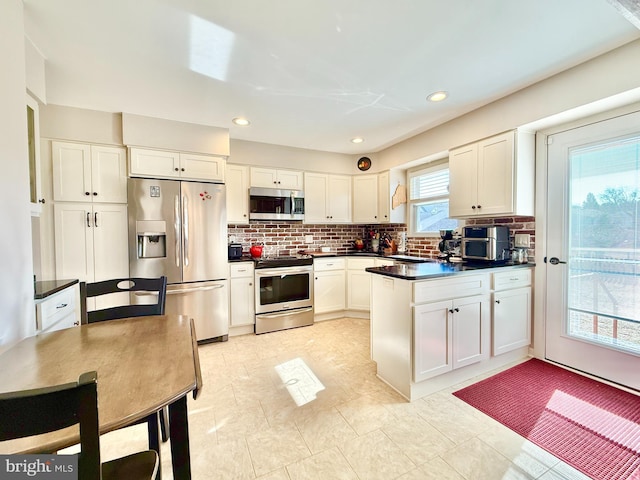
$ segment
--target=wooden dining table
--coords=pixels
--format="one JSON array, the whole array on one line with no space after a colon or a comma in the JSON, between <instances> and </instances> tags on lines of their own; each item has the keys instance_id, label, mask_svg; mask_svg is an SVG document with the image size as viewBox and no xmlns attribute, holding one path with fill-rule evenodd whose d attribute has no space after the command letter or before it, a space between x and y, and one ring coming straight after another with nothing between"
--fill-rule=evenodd
<instances>
[{"instance_id":1,"label":"wooden dining table","mask_svg":"<svg viewBox=\"0 0 640 480\"><path fill-rule=\"evenodd\" d=\"M191 473L187 410L187 396L190 392L195 399L201 390L202 384L194 323L189 317L176 315L160 315L121 319L89 324L26 338L0 355L0 392L9 392L75 382L83 372L97 371L99 416L99 429L102 434L139 422L165 407L169 407L171 453L174 480L191 479ZM0 442L0 454L24 453L50 453L79 443L79 429L74 426L59 431L32 437Z\"/></svg>"}]
</instances>

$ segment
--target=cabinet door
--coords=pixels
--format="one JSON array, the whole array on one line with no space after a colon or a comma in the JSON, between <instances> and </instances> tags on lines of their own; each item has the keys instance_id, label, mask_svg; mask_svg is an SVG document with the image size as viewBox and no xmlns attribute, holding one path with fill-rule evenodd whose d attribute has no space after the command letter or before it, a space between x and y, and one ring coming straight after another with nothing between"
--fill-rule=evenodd
<instances>
[{"instance_id":1,"label":"cabinet door","mask_svg":"<svg viewBox=\"0 0 640 480\"><path fill-rule=\"evenodd\" d=\"M453 347L452 334L452 316L450 312L452 301L440 301L416 306L413 310L413 382L419 382L453 370L453 359L452 351Z\"/></svg>"},{"instance_id":2,"label":"cabinet door","mask_svg":"<svg viewBox=\"0 0 640 480\"><path fill-rule=\"evenodd\" d=\"M254 290L254 281L253 277L230 278L230 325L232 327L251 324L255 324L255 312L254 301L255 297Z\"/></svg>"},{"instance_id":3,"label":"cabinet door","mask_svg":"<svg viewBox=\"0 0 640 480\"><path fill-rule=\"evenodd\" d=\"M108 279L129 277L128 248L128 222L126 205L104 205L94 205L93 214L94 272L94 281L100 281Z\"/></svg>"},{"instance_id":4,"label":"cabinet door","mask_svg":"<svg viewBox=\"0 0 640 480\"><path fill-rule=\"evenodd\" d=\"M40 149L39 118L39 105L36 99L27 94L26 97L28 154L29 162L30 184L30 202L31 214L37 216L41 213L44 200L42 196Z\"/></svg>"},{"instance_id":5,"label":"cabinet door","mask_svg":"<svg viewBox=\"0 0 640 480\"><path fill-rule=\"evenodd\" d=\"M127 172L126 149L118 147L95 146L91 146L91 171L92 201L106 203L127 203Z\"/></svg>"},{"instance_id":6,"label":"cabinet door","mask_svg":"<svg viewBox=\"0 0 640 480\"><path fill-rule=\"evenodd\" d=\"M250 185L253 187L261 187L274 188L278 187L277 171L274 169L263 168L257 167L251 167L250 172Z\"/></svg>"},{"instance_id":7,"label":"cabinet door","mask_svg":"<svg viewBox=\"0 0 640 480\"><path fill-rule=\"evenodd\" d=\"M77 278L81 281L94 281L93 247L93 226L92 205L88 203L58 203L54 205L56 279L70 279ZM128 242L125 237L125 244Z\"/></svg>"},{"instance_id":8,"label":"cabinet door","mask_svg":"<svg viewBox=\"0 0 640 480\"><path fill-rule=\"evenodd\" d=\"M342 310L345 310L345 274L344 270L330 270L328 271L315 272L314 277L314 310L316 314Z\"/></svg>"},{"instance_id":9,"label":"cabinet door","mask_svg":"<svg viewBox=\"0 0 640 480\"><path fill-rule=\"evenodd\" d=\"M347 309L369 311L370 309L370 292L371 274L363 270L347 270L348 283L347 294Z\"/></svg>"},{"instance_id":10,"label":"cabinet door","mask_svg":"<svg viewBox=\"0 0 640 480\"><path fill-rule=\"evenodd\" d=\"M325 174L313 173L305 173L305 185L304 189L305 197L305 208L304 223L329 223L328 202L329 176Z\"/></svg>"},{"instance_id":11,"label":"cabinet door","mask_svg":"<svg viewBox=\"0 0 640 480\"><path fill-rule=\"evenodd\" d=\"M187 179L201 180L224 183L225 177L225 159L221 157L180 153L180 178Z\"/></svg>"},{"instance_id":12,"label":"cabinet door","mask_svg":"<svg viewBox=\"0 0 640 480\"><path fill-rule=\"evenodd\" d=\"M277 184L278 188L282 188L299 190L303 190L303 173L300 171L278 170L277 173Z\"/></svg>"},{"instance_id":13,"label":"cabinet door","mask_svg":"<svg viewBox=\"0 0 640 480\"><path fill-rule=\"evenodd\" d=\"M515 159L514 150L514 132L510 131L482 141L478 143L478 169L477 173L478 183L477 206L476 212L484 216L510 213L514 211L514 163Z\"/></svg>"},{"instance_id":14,"label":"cabinet door","mask_svg":"<svg viewBox=\"0 0 640 480\"><path fill-rule=\"evenodd\" d=\"M130 175L135 176L165 178L179 178L180 174L180 154L177 152L173 152L150 150L135 148L130 148Z\"/></svg>"},{"instance_id":15,"label":"cabinet door","mask_svg":"<svg viewBox=\"0 0 640 480\"><path fill-rule=\"evenodd\" d=\"M249 167L240 165L226 165L226 197L227 223L232 223L247 224L249 221L248 217L249 213L248 201L249 177Z\"/></svg>"},{"instance_id":16,"label":"cabinet door","mask_svg":"<svg viewBox=\"0 0 640 480\"><path fill-rule=\"evenodd\" d=\"M91 184L91 149L90 145L74 143L59 142L53 141L52 146L53 190L54 201L66 201L85 202L90 201L93 196L93 192Z\"/></svg>"},{"instance_id":17,"label":"cabinet door","mask_svg":"<svg viewBox=\"0 0 640 480\"><path fill-rule=\"evenodd\" d=\"M362 176L357 176L353 178L353 219L354 223L379 223L378 216L378 186L377 175L364 175Z\"/></svg>"},{"instance_id":18,"label":"cabinet door","mask_svg":"<svg viewBox=\"0 0 640 480\"><path fill-rule=\"evenodd\" d=\"M489 295L480 295L453 300L452 331L453 346L452 350L453 356L452 367L455 369L478 362L488 357L489 348L490 320Z\"/></svg>"},{"instance_id":19,"label":"cabinet door","mask_svg":"<svg viewBox=\"0 0 640 480\"><path fill-rule=\"evenodd\" d=\"M384 172L378 175L378 218L381 223L390 223L390 193L389 172Z\"/></svg>"},{"instance_id":20,"label":"cabinet door","mask_svg":"<svg viewBox=\"0 0 640 480\"><path fill-rule=\"evenodd\" d=\"M331 175L329 177L327 201L328 208L329 223L350 223L352 218L351 216L352 204L352 182L350 176L345 176Z\"/></svg>"},{"instance_id":21,"label":"cabinet door","mask_svg":"<svg viewBox=\"0 0 640 480\"><path fill-rule=\"evenodd\" d=\"M531 287L524 287L511 290L502 291L494 293L493 312L493 342L492 355L499 355L530 344L531 334Z\"/></svg>"},{"instance_id":22,"label":"cabinet door","mask_svg":"<svg viewBox=\"0 0 640 480\"><path fill-rule=\"evenodd\" d=\"M477 209L478 183L477 179L478 151L478 147L476 143L451 150L449 156L449 172L450 176L449 195L449 217L465 217L472 216L477 214Z\"/></svg>"}]
</instances>

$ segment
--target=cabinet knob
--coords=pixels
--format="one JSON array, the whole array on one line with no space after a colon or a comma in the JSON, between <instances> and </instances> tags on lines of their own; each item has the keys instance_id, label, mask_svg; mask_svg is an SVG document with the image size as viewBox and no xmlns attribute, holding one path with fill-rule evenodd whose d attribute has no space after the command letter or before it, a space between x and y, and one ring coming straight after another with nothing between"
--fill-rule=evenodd
<instances>
[{"instance_id":1,"label":"cabinet knob","mask_svg":"<svg viewBox=\"0 0 640 480\"><path fill-rule=\"evenodd\" d=\"M37 201L42 204L45 204L46 203L44 198L40 199Z\"/></svg>"},{"instance_id":2,"label":"cabinet knob","mask_svg":"<svg viewBox=\"0 0 640 480\"><path fill-rule=\"evenodd\" d=\"M97 192L93 192L93 196L97 196L99 194Z\"/></svg>"},{"instance_id":3,"label":"cabinet knob","mask_svg":"<svg viewBox=\"0 0 640 480\"><path fill-rule=\"evenodd\" d=\"M447 310L452 314L454 313L454 310L452 309Z\"/></svg>"},{"instance_id":4,"label":"cabinet knob","mask_svg":"<svg viewBox=\"0 0 640 480\"><path fill-rule=\"evenodd\" d=\"M457 308L454 308L455 313L456 312L459 312L460 311L459 308L455 307Z\"/></svg>"},{"instance_id":5,"label":"cabinet knob","mask_svg":"<svg viewBox=\"0 0 640 480\"><path fill-rule=\"evenodd\" d=\"M76 321L72 324L75 326L77 326L81 324L77 321Z\"/></svg>"},{"instance_id":6,"label":"cabinet knob","mask_svg":"<svg viewBox=\"0 0 640 480\"><path fill-rule=\"evenodd\" d=\"M477 208L480 209L481 209L481 205L478 205Z\"/></svg>"},{"instance_id":7,"label":"cabinet knob","mask_svg":"<svg viewBox=\"0 0 640 480\"><path fill-rule=\"evenodd\" d=\"M175 167L177 168L174 168L174 171L177 171L175 172L179 171L179 168Z\"/></svg>"},{"instance_id":8,"label":"cabinet knob","mask_svg":"<svg viewBox=\"0 0 640 480\"><path fill-rule=\"evenodd\" d=\"M476 208L476 206L474 205L471 207L474 211Z\"/></svg>"},{"instance_id":9,"label":"cabinet knob","mask_svg":"<svg viewBox=\"0 0 640 480\"><path fill-rule=\"evenodd\" d=\"M500 300L495 300L495 302L496 304L500 304Z\"/></svg>"},{"instance_id":10,"label":"cabinet knob","mask_svg":"<svg viewBox=\"0 0 640 480\"><path fill-rule=\"evenodd\" d=\"M182 169L180 170L184 172L185 170L185 168L180 168Z\"/></svg>"},{"instance_id":11,"label":"cabinet knob","mask_svg":"<svg viewBox=\"0 0 640 480\"><path fill-rule=\"evenodd\" d=\"M253 286L253 284L251 283L249 283L249 286Z\"/></svg>"},{"instance_id":12,"label":"cabinet knob","mask_svg":"<svg viewBox=\"0 0 640 480\"><path fill-rule=\"evenodd\" d=\"M87 196L91 195L90 194L90 192L86 191L85 194Z\"/></svg>"},{"instance_id":13,"label":"cabinet knob","mask_svg":"<svg viewBox=\"0 0 640 480\"><path fill-rule=\"evenodd\" d=\"M315 280L318 280L318 277L315 277Z\"/></svg>"},{"instance_id":14,"label":"cabinet knob","mask_svg":"<svg viewBox=\"0 0 640 480\"><path fill-rule=\"evenodd\" d=\"M243 217L247 217L247 214L243 214Z\"/></svg>"}]
</instances>

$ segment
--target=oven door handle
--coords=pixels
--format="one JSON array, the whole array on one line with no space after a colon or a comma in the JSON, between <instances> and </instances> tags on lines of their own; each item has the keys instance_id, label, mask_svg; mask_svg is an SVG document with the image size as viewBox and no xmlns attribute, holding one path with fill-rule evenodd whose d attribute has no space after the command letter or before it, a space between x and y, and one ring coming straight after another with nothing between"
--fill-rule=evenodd
<instances>
[{"instance_id":1,"label":"oven door handle","mask_svg":"<svg viewBox=\"0 0 640 480\"><path fill-rule=\"evenodd\" d=\"M314 307L306 307L306 308L287 310L289 311L280 312L272 314L257 314L261 318L270 319L283 317L298 313L306 313L312 311Z\"/></svg>"},{"instance_id":2,"label":"oven door handle","mask_svg":"<svg viewBox=\"0 0 640 480\"><path fill-rule=\"evenodd\" d=\"M270 269L272 268L261 270L259 269L255 271L256 277L284 276L286 275L301 274L312 274L312 269L298 269L290 267L287 267L283 269Z\"/></svg>"}]
</instances>

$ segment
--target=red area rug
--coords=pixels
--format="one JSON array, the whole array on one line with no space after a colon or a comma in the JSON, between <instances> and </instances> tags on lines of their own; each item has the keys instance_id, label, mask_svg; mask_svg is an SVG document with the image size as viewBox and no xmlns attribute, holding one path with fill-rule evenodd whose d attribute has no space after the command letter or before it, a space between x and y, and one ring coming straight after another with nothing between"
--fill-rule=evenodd
<instances>
[{"instance_id":1,"label":"red area rug","mask_svg":"<svg viewBox=\"0 0 640 480\"><path fill-rule=\"evenodd\" d=\"M454 393L458 397L592 478L600 480L627 479L640 479L640 397L536 359L532 359Z\"/></svg>"}]
</instances>

